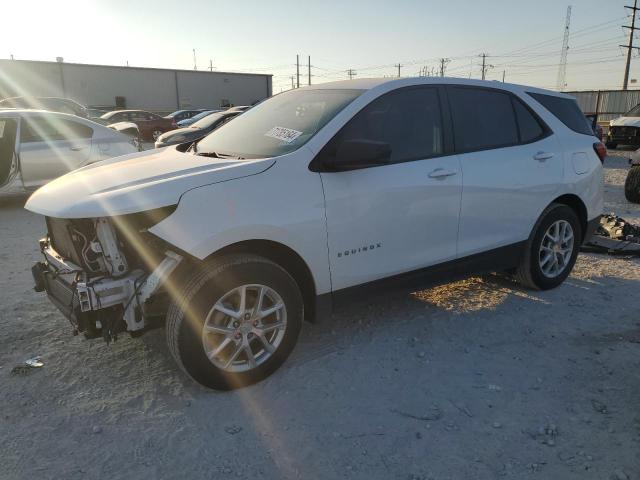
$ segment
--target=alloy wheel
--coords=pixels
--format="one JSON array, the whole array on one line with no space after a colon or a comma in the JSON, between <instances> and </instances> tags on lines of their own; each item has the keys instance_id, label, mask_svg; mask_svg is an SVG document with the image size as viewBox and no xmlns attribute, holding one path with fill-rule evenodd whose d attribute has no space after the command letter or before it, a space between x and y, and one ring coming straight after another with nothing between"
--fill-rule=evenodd
<instances>
[{"instance_id":1,"label":"alloy wheel","mask_svg":"<svg viewBox=\"0 0 640 480\"><path fill-rule=\"evenodd\" d=\"M561 274L567 267L570 263L574 248L574 232L570 223L565 220L557 220L549 226L542 239L539 252L539 265L542 272L547 278L554 278Z\"/></svg>"}]
</instances>

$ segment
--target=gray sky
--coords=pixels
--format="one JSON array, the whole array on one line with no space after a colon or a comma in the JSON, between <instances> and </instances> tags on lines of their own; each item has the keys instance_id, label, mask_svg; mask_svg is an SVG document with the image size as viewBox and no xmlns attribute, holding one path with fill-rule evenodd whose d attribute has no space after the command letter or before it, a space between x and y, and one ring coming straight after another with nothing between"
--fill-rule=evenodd
<instances>
[{"instance_id":1,"label":"gray sky","mask_svg":"<svg viewBox=\"0 0 640 480\"><path fill-rule=\"evenodd\" d=\"M452 58L446 71L451 75L478 78L480 74L480 52L490 53L488 78L501 80L504 70L507 81L551 88L556 86L567 3L555 0L436 1L432 0L303 1L203 0L164 1L151 0L34 0L3 2L3 18L16 20L3 23L0 57L8 58L12 54L19 59L52 60L58 55L70 62L157 67L193 69L192 48L196 48L198 69L208 68L210 58L217 70L266 72L274 74L274 93L291 86L290 76L295 74L295 56L300 53L302 83L306 83L307 55L311 55L313 83L347 78L346 69L353 68L359 77L398 75L395 64L400 63L402 76L415 76L423 67L435 68L440 57ZM573 0L567 71L567 89L620 89L624 70L624 51L618 45L627 41L627 33L621 28L629 14L623 0ZM640 59L633 58L631 77L640 79Z\"/></svg>"}]
</instances>

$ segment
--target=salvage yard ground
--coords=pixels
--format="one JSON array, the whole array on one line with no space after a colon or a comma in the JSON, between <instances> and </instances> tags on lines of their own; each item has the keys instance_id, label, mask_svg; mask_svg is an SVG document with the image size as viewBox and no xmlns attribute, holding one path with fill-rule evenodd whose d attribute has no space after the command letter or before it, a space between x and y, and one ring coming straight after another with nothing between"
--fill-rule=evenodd
<instances>
[{"instance_id":1,"label":"salvage yard ground","mask_svg":"<svg viewBox=\"0 0 640 480\"><path fill-rule=\"evenodd\" d=\"M223 393L204 390L177 370L165 347L163 329L134 340L125 335L112 345L71 336L71 327L42 294L33 293L30 266L39 259L37 240L45 229L41 218L22 209L23 199L3 201L0 211L0 479L222 479L229 478L372 479L640 479L640 260L582 253L570 278L558 289L546 292L526 291L496 274L470 279L408 295L392 294L354 305L321 325L304 325L302 338L288 362L266 381L240 391ZM640 223L640 207L625 202L623 190L628 152L615 151L606 161L606 210ZM13 367L39 354L45 366L12 375Z\"/></svg>"}]
</instances>

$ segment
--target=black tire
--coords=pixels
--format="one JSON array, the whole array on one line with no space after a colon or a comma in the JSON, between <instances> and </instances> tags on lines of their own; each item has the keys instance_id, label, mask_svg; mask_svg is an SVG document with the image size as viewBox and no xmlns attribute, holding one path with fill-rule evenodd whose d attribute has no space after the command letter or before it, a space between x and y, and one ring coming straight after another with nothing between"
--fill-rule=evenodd
<instances>
[{"instance_id":1,"label":"black tire","mask_svg":"<svg viewBox=\"0 0 640 480\"><path fill-rule=\"evenodd\" d=\"M625 183L625 196L628 201L632 203L640 203L640 165L633 165L628 172Z\"/></svg>"},{"instance_id":2,"label":"black tire","mask_svg":"<svg viewBox=\"0 0 640 480\"><path fill-rule=\"evenodd\" d=\"M519 265L516 270L515 277L520 284L526 287L539 290L547 290L557 287L567 278L574 266L580 247L583 235L580 222L574 210L566 205L553 203L549 206L540 217L535 226L530 237L526 243L524 252ZM557 277L549 277L544 274L540 265L539 254L543 238L549 227L558 220L565 220L571 225L574 235L573 250L564 270Z\"/></svg>"},{"instance_id":3,"label":"black tire","mask_svg":"<svg viewBox=\"0 0 640 480\"><path fill-rule=\"evenodd\" d=\"M611 142L606 142L605 145L607 149L615 149L618 145L617 143Z\"/></svg>"},{"instance_id":4,"label":"black tire","mask_svg":"<svg viewBox=\"0 0 640 480\"><path fill-rule=\"evenodd\" d=\"M208 263L187 281L177 299L173 300L168 310L166 326L167 342L172 355L182 370L197 382L207 387L220 390L228 390L252 384L261 380L273 373L287 358L295 346L301 327L304 312L302 296L297 283L283 268L267 259L253 255L235 254L220 258ZM267 286L279 294L286 309L286 327L284 335L276 350L261 364L248 371L231 373L213 364L206 355L202 337L202 331L207 313L220 298L235 288L248 284L259 284Z\"/></svg>"}]
</instances>

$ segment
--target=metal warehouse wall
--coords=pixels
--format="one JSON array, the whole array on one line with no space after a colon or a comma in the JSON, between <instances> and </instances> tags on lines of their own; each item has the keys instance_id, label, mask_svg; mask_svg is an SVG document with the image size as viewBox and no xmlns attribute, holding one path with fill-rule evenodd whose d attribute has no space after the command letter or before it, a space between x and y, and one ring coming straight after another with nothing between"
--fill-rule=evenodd
<instances>
[{"instance_id":1,"label":"metal warehouse wall","mask_svg":"<svg viewBox=\"0 0 640 480\"><path fill-rule=\"evenodd\" d=\"M272 92L272 75L127 67L16 60L0 60L0 98L16 96L54 96L71 98L87 106L116 106L115 96L121 96L125 98L127 108L137 108L155 111L171 111L179 108L190 107L215 108L227 102L233 105L249 105L270 96Z\"/></svg>"},{"instance_id":2,"label":"metal warehouse wall","mask_svg":"<svg viewBox=\"0 0 640 480\"><path fill-rule=\"evenodd\" d=\"M640 103L640 90L609 90L605 91L586 91L564 92L575 97L579 105L585 114L598 114L598 120L604 122L620 116L628 111L632 108Z\"/></svg>"}]
</instances>

